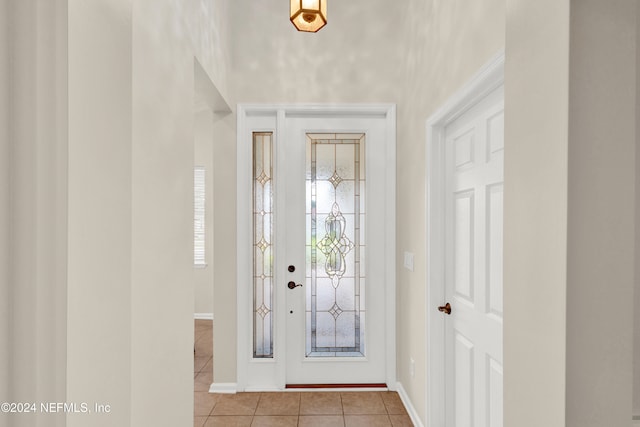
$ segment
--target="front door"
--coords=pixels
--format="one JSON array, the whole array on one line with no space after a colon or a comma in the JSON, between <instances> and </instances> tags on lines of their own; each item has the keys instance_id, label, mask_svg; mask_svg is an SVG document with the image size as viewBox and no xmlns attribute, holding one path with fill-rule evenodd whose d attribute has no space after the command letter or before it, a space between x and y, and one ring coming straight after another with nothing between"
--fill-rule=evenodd
<instances>
[{"instance_id":1,"label":"front door","mask_svg":"<svg viewBox=\"0 0 640 427\"><path fill-rule=\"evenodd\" d=\"M501 86L445 128L445 157L446 167L445 198L445 301L450 304L451 315L445 317L445 377L447 426L464 427L502 427L502 312L502 275L504 118L503 91Z\"/></svg>"},{"instance_id":2,"label":"front door","mask_svg":"<svg viewBox=\"0 0 640 427\"><path fill-rule=\"evenodd\" d=\"M395 172L391 118L388 114L350 111L347 115L329 110L320 112L276 111L275 115L248 116L242 133L252 141L252 239L251 262L253 266L251 290L244 295L251 300L252 356L249 361L245 389L281 388L287 385L382 385L393 379L395 342L393 323L394 268L392 246L394 210L393 179Z\"/></svg>"}]
</instances>

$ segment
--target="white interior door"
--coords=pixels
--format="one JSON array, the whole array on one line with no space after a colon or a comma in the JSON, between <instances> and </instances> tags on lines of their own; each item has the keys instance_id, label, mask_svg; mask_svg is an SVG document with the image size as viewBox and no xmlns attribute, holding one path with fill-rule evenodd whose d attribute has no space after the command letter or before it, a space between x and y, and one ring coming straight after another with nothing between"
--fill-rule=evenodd
<instances>
[{"instance_id":1,"label":"white interior door","mask_svg":"<svg viewBox=\"0 0 640 427\"><path fill-rule=\"evenodd\" d=\"M239 259L238 278L239 335L250 339L240 338L238 350L238 390L282 389L285 385L348 384L395 384L395 112L393 108L321 107L276 107L239 110L238 193L238 255Z\"/></svg>"},{"instance_id":2,"label":"white interior door","mask_svg":"<svg viewBox=\"0 0 640 427\"><path fill-rule=\"evenodd\" d=\"M502 300L503 286L502 282L504 131L503 87L500 87L445 128L445 159L446 164L445 183L445 301L451 305L451 314L445 318L445 355L446 425L458 427L501 427L503 394Z\"/></svg>"}]
</instances>

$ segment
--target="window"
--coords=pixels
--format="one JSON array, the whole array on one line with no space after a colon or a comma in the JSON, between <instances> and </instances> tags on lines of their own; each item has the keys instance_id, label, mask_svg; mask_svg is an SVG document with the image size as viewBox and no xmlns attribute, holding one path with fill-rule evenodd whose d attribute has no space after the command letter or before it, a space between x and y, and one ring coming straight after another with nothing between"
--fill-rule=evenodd
<instances>
[{"instance_id":1,"label":"window","mask_svg":"<svg viewBox=\"0 0 640 427\"><path fill-rule=\"evenodd\" d=\"M202 267L206 266L205 257L205 168L202 166L195 166L194 169L194 266L198 267Z\"/></svg>"}]
</instances>

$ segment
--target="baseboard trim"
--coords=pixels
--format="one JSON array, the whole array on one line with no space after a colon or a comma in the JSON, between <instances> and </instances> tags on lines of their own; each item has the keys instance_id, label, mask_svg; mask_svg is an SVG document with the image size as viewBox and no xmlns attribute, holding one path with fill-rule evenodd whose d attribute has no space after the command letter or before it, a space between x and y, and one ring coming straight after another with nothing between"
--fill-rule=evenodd
<instances>
[{"instance_id":1,"label":"baseboard trim","mask_svg":"<svg viewBox=\"0 0 640 427\"><path fill-rule=\"evenodd\" d=\"M406 391L401 383L397 381L397 391L411 419L415 427L424 427L424 425L420 419L415 408L412 403Z\"/></svg>"},{"instance_id":2,"label":"baseboard trim","mask_svg":"<svg viewBox=\"0 0 640 427\"><path fill-rule=\"evenodd\" d=\"M279 388L275 387L263 386L249 386L242 390L242 392L277 392L290 391L288 390L283 390Z\"/></svg>"},{"instance_id":3,"label":"baseboard trim","mask_svg":"<svg viewBox=\"0 0 640 427\"><path fill-rule=\"evenodd\" d=\"M237 383L212 383L209 390L209 393L224 394L237 394Z\"/></svg>"},{"instance_id":4,"label":"baseboard trim","mask_svg":"<svg viewBox=\"0 0 640 427\"><path fill-rule=\"evenodd\" d=\"M194 313L194 319L197 320L213 320L214 317L213 313Z\"/></svg>"}]
</instances>

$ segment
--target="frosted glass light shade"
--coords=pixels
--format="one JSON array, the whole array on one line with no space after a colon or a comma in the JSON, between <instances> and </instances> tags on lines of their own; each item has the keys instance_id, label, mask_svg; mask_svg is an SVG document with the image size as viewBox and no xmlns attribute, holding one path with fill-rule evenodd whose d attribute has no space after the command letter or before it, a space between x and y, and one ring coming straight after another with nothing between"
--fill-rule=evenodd
<instances>
[{"instance_id":1,"label":"frosted glass light shade","mask_svg":"<svg viewBox=\"0 0 640 427\"><path fill-rule=\"evenodd\" d=\"M327 21L327 0L290 0L290 20L299 31L310 32L316 32L326 25Z\"/></svg>"}]
</instances>

